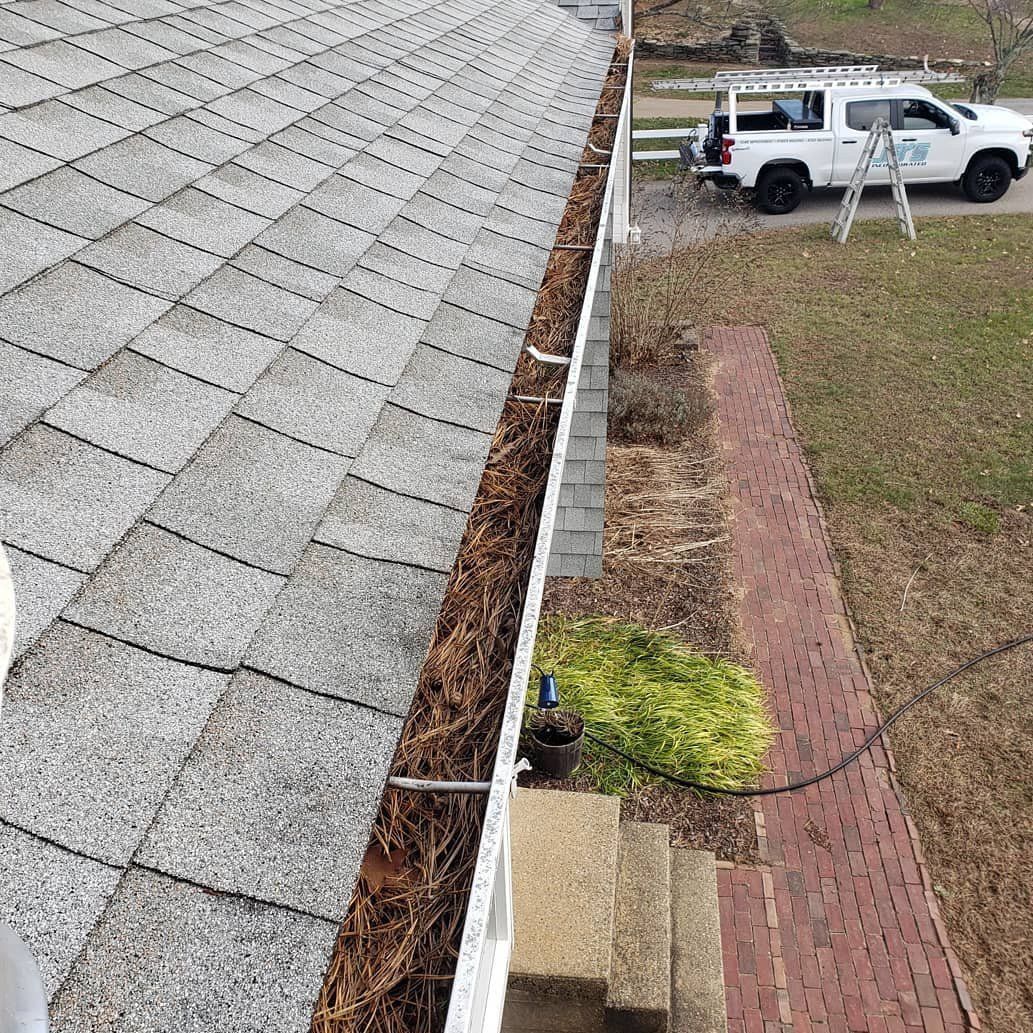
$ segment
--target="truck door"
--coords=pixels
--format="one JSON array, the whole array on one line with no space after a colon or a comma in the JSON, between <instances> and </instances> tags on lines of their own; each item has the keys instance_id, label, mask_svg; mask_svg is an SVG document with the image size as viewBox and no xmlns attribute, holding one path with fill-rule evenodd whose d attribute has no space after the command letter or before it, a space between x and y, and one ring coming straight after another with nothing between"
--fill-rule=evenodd
<instances>
[{"instance_id":1,"label":"truck door","mask_svg":"<svg viewBox=\"0 0 1033 1033\"><path fill-rule=\"evenodd\" d=\"M908 98L895 101L894 136L899 162L905 182L954 180L958 176L963 146L960 136L952 135L952 125L957 119L938 105L926 98Z\"/></svg>"},{"instance_id":2,"label":"truck door","mask_svg":"<svg viewBox=\"0 0 1033 1033\"><path fill-rule=\"evenodd\" d=\"M840 105L842 110L838 117L832 186L847 185L856 167L873 124L880 117L892 121L892 100L847 100ZM868 178L867 183L889 183L889 174L881 146L877 149Z\"/></svg>"}]
</instances>

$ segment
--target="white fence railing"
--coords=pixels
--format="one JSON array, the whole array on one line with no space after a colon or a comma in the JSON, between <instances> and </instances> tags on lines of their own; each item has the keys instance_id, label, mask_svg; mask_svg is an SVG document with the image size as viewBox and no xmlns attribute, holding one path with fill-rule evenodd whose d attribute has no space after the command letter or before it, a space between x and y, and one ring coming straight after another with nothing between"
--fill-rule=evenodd
<instances>
[{"instance_id":1,"label":"white fence railing","mask_svg":"<svg viewBox=\"0 0 1033 1033\"><path fill-rule=\"evenodd\" d=\"M655 129L633 130L631 134L632 141L645 140L682 140L695 130L706 127L706 125L666 129ZM680 157L678 149L668 150L656 150L632 150L632 161L647 161L676 160Z\"/></svg>"}]
</instances>

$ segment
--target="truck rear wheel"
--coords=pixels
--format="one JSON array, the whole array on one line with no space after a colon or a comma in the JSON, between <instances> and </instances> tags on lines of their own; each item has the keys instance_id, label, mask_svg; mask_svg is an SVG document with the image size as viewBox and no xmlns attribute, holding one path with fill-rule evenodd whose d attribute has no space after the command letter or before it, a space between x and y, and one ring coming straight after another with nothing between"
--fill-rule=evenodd
<instances>
[{"instance_id":1,"label":"truck rear wheel","mask_svg":"<svg viewBox=\"0 0 1033 1033\"><path fill-rule=\"evenodd\" d=\"M776 167L763 172L757 183L754 198L754 202L760 210L766 213L776 215L788 214L798 207L803 197L805 187L803 178L794 169L787 167Z\"/></svg>"},{"instance_id":2,"label":"truck rear wheel","mask_svg":"<svg viewBox=\"0 0 1033 1033\"><path fill-rule=\"evenodd\" d=\"M964 192L970 201L977 203L991 203L997 200L1007 192L1012 180L1012 170L1007 161L998 155L989 154L974 157L964 175L962 185Z\"/></svg>"}]
</instances>

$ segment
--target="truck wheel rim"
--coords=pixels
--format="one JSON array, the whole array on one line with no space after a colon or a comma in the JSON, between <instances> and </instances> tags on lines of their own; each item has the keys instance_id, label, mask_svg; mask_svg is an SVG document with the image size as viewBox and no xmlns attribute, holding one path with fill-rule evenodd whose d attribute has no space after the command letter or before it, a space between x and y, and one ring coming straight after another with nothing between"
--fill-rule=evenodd
<instances>
[{"instance_id":1,"label":"truck wheel rim","mask_svg":"<svg viewBox=\"0 0 1033 1033\"><path fill-rule=\"evenodd\" d=\"M774 206L781 207L788 203L792 198L793 194L793 187L789 184L783 183L779 183L769 185L768 192L768 200Z\"/></svg>"},{"instance_id":2,"label":"truck wheel rim","mask_svg":"<svg viewBox=\"0 0 1033 1033\"><path fill-rule=\"evenodd\" d=\"M977 176L977 191L980 196L990 196L999 190L1002 178L999 170L983 170Z\"/></svg>"}]
</instances>

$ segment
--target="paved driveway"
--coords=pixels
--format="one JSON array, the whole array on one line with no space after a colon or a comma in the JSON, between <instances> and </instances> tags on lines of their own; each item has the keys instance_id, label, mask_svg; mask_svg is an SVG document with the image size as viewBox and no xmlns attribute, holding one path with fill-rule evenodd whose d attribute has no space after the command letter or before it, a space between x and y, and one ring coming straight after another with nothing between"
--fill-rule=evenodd
<instances>
[{"instance_id":1,"label":"paved driveway","mask_svg":"<svg viewBox=\"0 0 1033 1033\"><path fill-rule=\"evenodd\" d=\"M973 204L952 184L913 186L907 191L914 217L1033 213L1033 172L1023 180L1013 184L1006 195L999 201L989 205ZM668 236L676 225L687 216L684 202L669 181L639 181L633 187L633 213L644 234ZM816 190L806 197L797 210L786 216L765 215L750 208L750 217L763 229L822 223L831 224L838 211L843 190ZM699 193L700 203L691 208L691 217L696 223L703 216L708 227L703 236L721 235L733 229L739 222L732 217L736 207L736 196L708 187ZM890 186L869 186L864 189L857 219L891 218L894 214Z\"/></svg>"}]
</instances>

